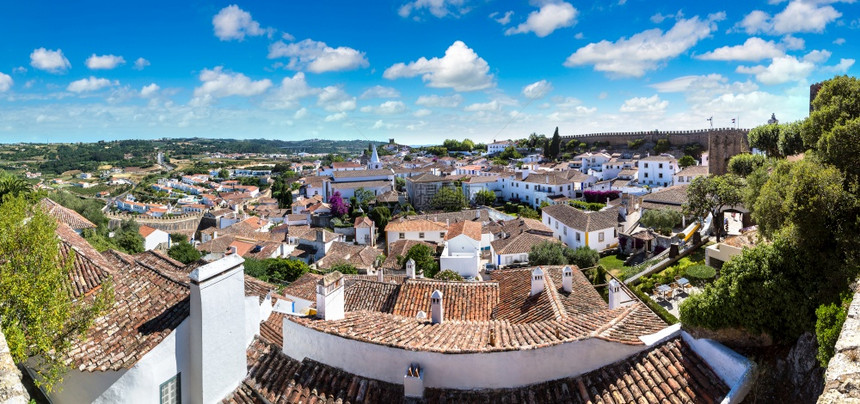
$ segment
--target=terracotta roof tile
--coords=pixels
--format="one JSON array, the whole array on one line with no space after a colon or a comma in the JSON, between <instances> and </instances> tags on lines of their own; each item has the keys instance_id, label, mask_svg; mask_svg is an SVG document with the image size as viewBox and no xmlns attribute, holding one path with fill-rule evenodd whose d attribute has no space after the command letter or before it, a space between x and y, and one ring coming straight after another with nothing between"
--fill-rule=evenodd
<instances>
[{"instance_id":1,"label":"terracotta roof tile","mask_svg":"<svg viewBox=\"0 0 860 404\"><path fill-rule=\"evenodd\" d=\"M389 222L385 228L386 232L391 231L400 232L433 231L447 231L448 227L443 223L422 219L409 220L401 218L401 219L395 221Z\"/></svg>"},{"instance_id":2,"label":"terracotta roof tile","mask_svg":"<svg viewBox=\"0 0 860 404\"><path fill-rule=\"evenodd\" d=\"M616 227L618 224L618 208L616 207L605 209L599 212L589 211L587 212L573 207L567 204L558 204L543 208L543 214L547 215L563 223L569 227L585 232L593 231Z\"/></svg>"},{"instance_id":3,"label":"terracotta roof tile","mask_svg":"<svg viewBox=\"0 0 860 404\"><path fill-rule=\"evenodd\" d=\"M409 279L401 286L397 301L392 312L398 316L415 317L420 310L429 316L431 309L430 295L436 290L443 292L443 300L444 316L446 320L482 321L491 320L494 315L494 310L499 300L499 285L494 282L450 282L425 279Z\"/></svg>"},{"instance_id":4,"label":"terracotta roof tile","mask_svg":"<svg viewBox=\"0 0 860 404\"><path fill-rule=\"evenodd\" d=\"M55 218L59 222L67 225L74 230L81 230L91 228L96 228L96 225L74 210L67 208L48 198L44 198L40 200L40 205L47 214Z\"/></svg>"},{"instance_id":5,"label":"terracotta roof tile","mask_svg":"<svg viewBox=\"0 0 860 404\"><path fill-rule=\"evenodd\" d=\"M479 241L481 240L481 224L470 220L461 221L451 224L448 228L448 232L444 240L449 240L462 234L474 240Z\"/></svg>"},{"instance_id":6,"label":"terracotta roof tile","mask_svg":"<svg viewBox=\"0 0 860 404\"><path fill-rule=\"evenodd\" d=\"M400 285L395 283L389 283L366 280L358 280L346 287L345 292L344 311L355 311L364 310L389 313L393 311L400 289Z\"/></svg>"},{"instance_id":7,"label":"terracotta roof tile","mask_svg":"<svg viewBox=\"0 0 860 404\"><path fill-rule=\"evenodd\" d=\"M427 242L415 240L398 240L389 244L388 254L381 267L387 270L389 269L402 270L404 266L398 265L398 256L405 256L408 251L415 245L422 244L427 246L434 250L436 249L436 245Z\"/></svg>"},{"instance_id":8,"label":"terracotta roof tile","mask_svg":"<svg viewBox=\"0 0 860 404\"><path fill-rule=\"evenodd\" d=\"M322 275L310 273L306 273L293 282L286 286L281 292L286 296L295 296L295 297L313 302L316 302L316 285L318 281L322 279Z\"/></svg>"}]
</instances>

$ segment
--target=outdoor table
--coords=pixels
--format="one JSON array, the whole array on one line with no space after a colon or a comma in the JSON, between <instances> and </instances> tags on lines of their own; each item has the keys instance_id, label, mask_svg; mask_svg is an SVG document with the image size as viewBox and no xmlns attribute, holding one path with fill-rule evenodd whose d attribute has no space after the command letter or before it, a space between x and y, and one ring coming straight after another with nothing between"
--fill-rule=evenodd
<instances>
[{"instance_id":1,"label":"outdoor table","mask_svg":"<svg viewBox=\"0 0 860 404\"><path fill-rule=\"evenodd\" d=\"M671 292L671 288L667 285L660 285L656 287L659 293L665 297L667 294Z\"/></svg>"},{"instance_id":2,"label":"outdoor table","mask_svg":"<svg viewBox=\"0 0 860 404\"><path fill-rule=\"evenodd\" d=\"M681 289L685 288L691 283L685 278L681 278L676 281L676 282Z\"/></svg>"}]
</instances>

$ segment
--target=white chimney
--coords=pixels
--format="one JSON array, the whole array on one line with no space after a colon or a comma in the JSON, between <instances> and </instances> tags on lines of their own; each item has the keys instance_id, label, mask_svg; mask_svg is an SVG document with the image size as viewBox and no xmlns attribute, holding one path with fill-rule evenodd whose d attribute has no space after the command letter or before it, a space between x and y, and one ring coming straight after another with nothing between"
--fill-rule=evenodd
<instances>
[{"instance_id":1,"label":"white chimney","mask_svg":"<svg viewBox=\"0 0 860 404\"><path fill-rule=\"evenodd\" d=\"M190 371L188 377L190 403L209 403L219 401L241 383L247 373L245 315L244 270L243 266L244 258L235 254L197 268L189 274L190 282L189 342Z\"/></svg>"},{"instance_id":2,"label":"white chimney","mask_svg":"<svg viewBox=\"0 0 860 404\"><path fill-rule=\"evenodd\" d=\"M410 364L404 377L404 393L405 397L422 399L424 392L424 370L420 365L412 363L414 364Z\"/></svg>"},{"instance_id":3,"label":"white chimney","mask_svg":"<svg viewBox=\"0 0 860 404\"><path fill-rule=\"evenodd\" d=\"M436 324L443 322L444 318L444 310L442 301L443 299L443 295L441 291L435 290L431 295L431 323Z\"/></svg>"},{"instance_id":4,"label":"white chimney","mask_svg":"<svg viewBox=\"0 0 860 404\"><path fill-rule=\"evenodd\" d=\"M608 294L609 308L614 309L630 303L631 301L627 294L621 290L620 284L617 280L613 279L609 281L608 286L609 290Z\"/></svg>"},{"instance_id":5,"label":"white chimney","mask_svg":"<svg viewBox=\"0 0 860 404\"><path fill-rule=\"evenodd\" d=\"M406 265L406 273L408 278L411 279L415 279L416 277L416 265L414 260L410 258L407 262Z\"/></svg>"},{"instance_id":6,"label":"white chimney","mask_svg":"<svg viewBox=\"0 0 860 404\"><path fill-rule=\"evenodd\" d=\"M531 285L531 291L530 296L536 295L544 290L544 271L539 267L532 272Z\"/></svg>"},{"instance_id":7,"label":"white chimney","mask_svg":"<svg viewBox=\"0 0 860 404\"><path fill-rule=\"evenodd\" d=\"M565 266L563 270L563 277L562 282L563 290L568 293L572 293L572 285L573 271L569 266Z\"/></svg>"},{"instance_id":8,"label":"white chimney","mask_svg":"<svg viewBox=\"0 0 860 404\"><path fill-rule=\"evenodd\" d=\"M379 268L377 271L377 281L380 282L384 282L384 272L382 268Z\"/></svg>"},{"instance_id":9,"label":"white chimney","mask_svg":"<svg viewBox=\"0 0 860 404\"><path fill-rule=\"evenodd\" d=\"M344 318L344 286L343 275L338 271L334 271L324 276L317 284L316 300L317 310L317 317L326 320L339 320Z\"/></svg>"}]
</instances>

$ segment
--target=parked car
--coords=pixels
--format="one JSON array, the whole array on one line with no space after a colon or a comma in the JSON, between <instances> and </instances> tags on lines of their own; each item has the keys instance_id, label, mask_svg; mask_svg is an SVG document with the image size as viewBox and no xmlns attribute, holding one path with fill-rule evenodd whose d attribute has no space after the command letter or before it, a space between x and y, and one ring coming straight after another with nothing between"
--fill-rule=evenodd
<instances>
[{"instance_id":1,"label":"parked car","mask_svg":"<svg viewBox=\"0 0 860 404\"><path fill-rule=\"evenodd\" d=\"M485 272L488 273L494 270L498 269L496 265L491 263L486 263L484 267L485 268Z\"/></svg>"}]
</instances>

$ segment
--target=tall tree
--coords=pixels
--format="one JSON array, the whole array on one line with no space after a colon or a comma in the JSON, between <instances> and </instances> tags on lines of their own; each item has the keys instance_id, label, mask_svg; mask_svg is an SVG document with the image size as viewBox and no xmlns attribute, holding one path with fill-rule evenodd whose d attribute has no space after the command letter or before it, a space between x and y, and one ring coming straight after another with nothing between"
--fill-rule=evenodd
<instances>
[{"instance_id":1,"label":"tall tree","mask_svg":"<svg viewBox=\"0 0 860 404\"><path fill-rule=\"evenodd\" d=\"M433 209L443 210L449 212L458 211L466 207L468 202L463 194L462 189L454 186L443 186L433 196L430 201L430 204Z\"/></svg>"},{"instance_id":2,"label":"tall tree","mask_svg":"<svg viewBox=\"0 0 860 404\"><path fill-rule=\"evenodd\" d=\"M434 251L428 246L424 244L417 244L409 249L406 254L398 261L402 261L402 265L405 267L406 263L411 259L415 261L417 271L422 272L425 278L433 278L439 270L439 266L434 257L435 255Z\"/></svg>"},{"instance_id":3,"label":"tall tree","mask_svg":"<svg viewBox=\"0 0 860 404\"><path fill-rule=\"evenodd\" d=\"M32 187L25 181L10 173L0 170L0 200L1 202L6 195L17 196L25 193L29 193L32 191Z\"/></svg>"},{"instance_id":4,"label":"tall tree","mask_svg":"<svg viewBox=\"0 0 860 404\"><path fill-rule=\"evenodd\" d=\"M113 287L110 281L103 282L101 288L91 299L72 299L69 275L74 261L75 252L71 251L65 261L61 256L55 232L57 223L40 209L35 209L22 197L9 197L0 207L0 268L0 324L5 334L14 361L21 363L32 357L31 364L39 375L35 382L46 390L51 391L57 383L61 382L68 367L65 362L74 340L83 336L95 319L111 305L113 300Z\"/></svg>"},{"instance_id":5,"label":"tall tree","mask_svg":"<svg viewBox=\"0 0 860 404\"><path fill-rule=\"evenodd\" d=\"M766 124L754 128L749 131L748 136L749 142L751 147L758 149L766 153L770 157L779 157L780 155L778 144L780 133L780 124Z\"/></svg>"},{"instance_id":6,"label":"tall tree","mask_svg":"<svg viewBox=\"0 0 860 404\"><path fill-rule=\"evenodd\" d=\"M561 150L561 139L559 133L558 127L556 127L549 146L550 152L550 158L555 159L559 157Z\"/></svg>"},{"instance_id":7,"label":"tall tree","mask_svg":"<svg viewBox=\"0 0 860 404\"><path fill-rule=\"evenodd\" d=\"M743 200L741 190L743 185L741 179L731 173L721 176L705 176L694 179L687 189L687 202L683 205L685 214L704 219L708 214L712 215L715 232L718 243L723 229L723 217L722 212L723 208L741 204Z\"/></svg>"}]
</instances>

